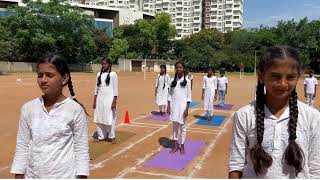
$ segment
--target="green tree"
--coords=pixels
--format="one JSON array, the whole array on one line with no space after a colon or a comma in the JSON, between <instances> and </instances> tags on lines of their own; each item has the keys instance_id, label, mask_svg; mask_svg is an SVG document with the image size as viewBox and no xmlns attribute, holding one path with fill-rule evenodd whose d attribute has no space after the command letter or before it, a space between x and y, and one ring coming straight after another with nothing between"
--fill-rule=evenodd
<instances>
[{"instance_id":1,"label":"green tree","mask_svg":"<svg viewBox=\"0 0 320 180\"><path fill-rule=\"evenodd\" d=\"M109 58L113 61L111 62L115 63L117 62L119 58L125 58L126 56L127 51L129 48L129 46L127 40L123 39L114 39L112 43L112 46L109 53Z\"/></svg>"},{"instance_id":2,"label":"green tree","mask_svg":"<svg viewBox=\"0 0 320 180\"><path fill-rule=\"evenodd\" d=\"M172 44L172 39L174 38L176 34L176 30L175 26L171 24L171 18L169 14L165 13L161 13L156 15L155 19L151 20L151 23L154 35L151 37L154 37L155 38L154 43L154 47L156 50L156 54L160 59L166 52L171 51L173 43Z\"/></svg>"},{"instance_id":3,"label":"green tree","mask_svg":"<svg viewBox=\"0 0 320 180\"><path fill-rule=\"evenodd\" d=\"M89 62L106 53L111 43L106 35L104 37L94 26L94 21L93 17L83 14L81 9L77 7L69 5L65 0L52 0L47 3L43 3L40 1L30 1L26 3L26 6L17 6L13 8L10 8L11 16L5 17L0 21L0 26L8 27L10 36L14 43L18 44L18 48L15 49L17 57L15 59L19 61L35 61L40 56L47 52L55 52L67 58L69 63L82 63ZM0 39L4 40L5 38Z\"/></svg>"}]
</instances>

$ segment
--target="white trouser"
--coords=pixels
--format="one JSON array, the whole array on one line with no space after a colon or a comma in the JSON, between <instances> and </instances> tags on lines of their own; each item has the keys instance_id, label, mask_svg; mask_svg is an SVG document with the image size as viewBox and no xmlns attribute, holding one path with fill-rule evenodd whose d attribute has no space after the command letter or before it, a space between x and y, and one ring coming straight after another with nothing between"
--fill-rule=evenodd
<instances>
[{"instance_id":1,"label":"white trouser","mask_svg":"<svg viewBox=\"0 0 320 180\"><path fill-rule=\"evenodd\" d=\"M206 114L206 116L213 116L213 111L208 111L207 109Z\"/></svg>"},{"instance_id":2,"label":"white trouser","mask_svg":"<svg viewBox=\"0 0 320 180\"><path fill-rule=\"evenodd\" d=\"M97 132L98 136L98 139L102 140L103 139L107 139L107 134L108 136L108 138L111 139L115 138L115 118L112 122L112 125L107 125L99 123L96 123L97 126L96 127Z\"/></svg>"},{"instance_id":3,"label":"white trouser","mask_svg":"<svg viewBox=\"0 0 320 180\"><path fill-rule=\"evenodd\" d=\"M307 93L307 97L306 102L309 106L313 107L314 99L314 94L311 94Z\"/></svg>"},{"instance_id":4,"label":"white trouser","mask_svg":"<svg viewBox=\"0 0 320 180\"><path fill-rule=\"evenodd\" d=\"M160 112L166 112L166 105L160 105L159 108Z\"/></svg>"},{"instance_id":5,"label":"white trouser","mask_svg":"<svg viewBox=\"0 0 320 180\"><path fill-rule=\"evenodd\" d=\"M185 144L186 138L186 124L181 124L177 122L173 122L173 140L174 140L178 141L179 130L180 128L181 138L181 144Z\"/></svg>"}]
</instances>

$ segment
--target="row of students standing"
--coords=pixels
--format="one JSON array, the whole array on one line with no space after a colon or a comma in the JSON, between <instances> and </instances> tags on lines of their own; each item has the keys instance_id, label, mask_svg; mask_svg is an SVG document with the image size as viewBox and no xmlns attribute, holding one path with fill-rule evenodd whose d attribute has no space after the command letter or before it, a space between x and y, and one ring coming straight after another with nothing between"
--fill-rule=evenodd
<instances>
[{"instance_id":1,"label":"row of students standing","mask_svg":"<svg viewBox=\"0 0 320 180\"><path fill-rule=\"evenodd\" d=\"M175 73L174 78L170 80L170 76L166 72L166 66L161 64L160 68L160 72L156 80L155 95L156 99L156 103L159 107L160 115L163 116L167 113L169 114L169 118L173 123L173 133L174 147L170 153L176 153L180 148L181 154L185 154L185 149L184 145L186 138L186 121L191 100L192 88L193 80L193 76L190 72L185 69L185 64L181 62L177 62L175 65ZM225 94L227 87L227 80L224 76L224 72L221 71L221 77L218 79L221 81L218 85L218 80L215 76L212 67L208 71L208 75L203 77L203 83L202 100L204 100L204 109L208 117L208 121L212 119L214 105L214 101L216 98L218 88L221 92L220 96L221 100L221 105L223 105ZM181 135L181 147L179 147L178 140L178 136L179 132Z\"/></svg>"}]
</instances>

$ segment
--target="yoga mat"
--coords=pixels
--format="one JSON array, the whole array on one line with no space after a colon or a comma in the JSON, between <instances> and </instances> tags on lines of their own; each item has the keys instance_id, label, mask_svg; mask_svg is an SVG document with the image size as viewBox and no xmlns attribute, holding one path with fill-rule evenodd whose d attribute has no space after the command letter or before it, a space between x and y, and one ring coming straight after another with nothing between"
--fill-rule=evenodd
<instances>
[{"instance_id":1,"label":"yoga mat","mask_svg":"<svg viewBox=\"0 0 320 180\"><path fill-rule=\"evenodd\" d=\"M222 108L218 105L214 105L214 109L221 110L231 110L233 106L234 105L228 104L224 104L224 107Z\"/></svg>"},{"instance_id":2,"label":"yoga mat","mask_svg":"<svg viewBox=\"0 0 320 180\"><path fill-rule=\"evenodd\" d=\"M209 121L207 120L207 116L201 116L197 119L199 120L194 124L202 125L215 126L220 126L224 120L226 118L223 116L215 116L214 115L213 120Z\"/></svg>"},{"instance_id":3,"label":"yoga mat","mask_svg":"<svg viewBox=\"0 0 320 180\"><path fill-rule=\"evenodd\" d=\"M165 121L169 120L169 115L166 114L165 116L157 115L154 114L147 116L143 119L150 120Z\"/></svg>"},{"instance_id":4,"label":"yoga mat","mask_svg":"<svg viewBox=\"0 0 320 180\"><path fill-rule=\"evenodd\" d=\"M206 143L202 141L198 141L186 140L185 147L186 153L185 155L181 155L179 150L173 154L170 153L171 149L169 148L164 149L161 151L150 160L144 164L144 166L162 169L181 170L183 170L200 152L204 147Z\"/></svg>"},{"instance_id":5,"label":"yoga mat","mask_svg":"<svg viewBox=\"0 0 320 180\"><path fill-rule=\"evenodd\" d=\"M190 106L189 104L190 108L198 106L200 103L196 102L192 102L194 101L190 102Z\"/></svg>"}]
</instances>

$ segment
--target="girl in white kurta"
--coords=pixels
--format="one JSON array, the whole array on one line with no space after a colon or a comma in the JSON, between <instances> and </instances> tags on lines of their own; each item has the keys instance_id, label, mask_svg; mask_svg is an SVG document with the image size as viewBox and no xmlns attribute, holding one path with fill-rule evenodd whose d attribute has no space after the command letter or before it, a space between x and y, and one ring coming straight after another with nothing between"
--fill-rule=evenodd
<instances>
[{"instance_id":1,"label":"girl in white kurta","mask_svg":"<svg viewBox=\"0 0 320 180\"><path fill-rule=\"evenodd\" d=\"M216 100L217 92L217 78L213 75L213 71L210 67L208 70L208 75L203 77L203 85L202 96L202 100L204 100L204 109L206 112L206 114L208 121L211 121L212 119L214 107L214 101Z\"/></svg>"},{"instance_id":2,"label":"girl in white kurta","mask_svg":"<svg viewBox=\"0 0 320 180\"><path fill-rule=\"evenodd\" d=\"M94 121L96 124L97 133L98 137L94 140L97 142L102 141L110 139L114 145L116 143L115 138L116 111L116 105L118 93L118 78L116 73L111 71L111 63L109 59L104 58L101 62L102 63L102 67L101 71L97 75L97 84L95 90L94 103L93 108L95 109L94 116Z\"/></svg>"},{"instance_id":3,"label":"girl in white kurta","mask_svg":"<svg viewBox=\"0 0 320 180\"><path fill-rule=\"evenodd\" d=\"M247 105L236 112L233 119L233 130L232 141L230 149L229 170L229 178L243 178L248 179L252 178L257 179L264 178L269 179L292 179L297 178L299 179L320 178L320 112L299 101L296 90L296 86L299 80L303 66L298 52L290 47L282 46L268 48L260 60L258 67L258 82L256 94L256 101ZM264 94L264 86L267 90Z\"/></svg>"},{"instance_id":4,"label":"girl in white kurta","mask_svg":"<svg viewBox=\"0 0 320 180\"><path fill-rule=\"evenodd\" d=\"M173 139L175 143L174 147L171 151L171 153L175 153L179 148L178 141L179 128L180 129L181 137L181 154L185 154L185 148L184 146L186 138L186 119L188 115L189 105L191 101L191 84L190 80L187 79L184 73L185 66L183 63L179 62L175 64L176 73L174 79L172 79L169 92L168 105L168 112L170 115L170 120L173 121Z\"/></svg>"},{"instance_id":5,"label":"girl in white kurta","mask_svg":"<svg viewBox=\"0 0 320 180\"><path fill-rule=\"evenodd\" d=\"M37 66L38 82L39 86L43 93L43 96L30 101L22 106L21 111L17 137L17 142L15 156L12 164L11 173L15 174L15 178L38 179L59 179L84 178L89 175L89 159L88 130L86 112L80 103L76 100L73 88L69 69L65 61L54 55L50 55L41 58ZM63 94L63 87L67 84L72 98L65 97Z\"/></svg>"},{"instance_id":6,"label":"girl in white kurta","mask_svg":"<svg viewBox=\"0 0 320 180\"><path fill-rule=\"evenodd\" d=\"M161 71L157 78L156 83L155 93L156 99L156 103L159 107L160 113L162 117L165 114L168 100L168 92L170 80L170 76L166 73L166 67L165 65L161 65L160 67Z\"/></svg>"}]
</instances>

